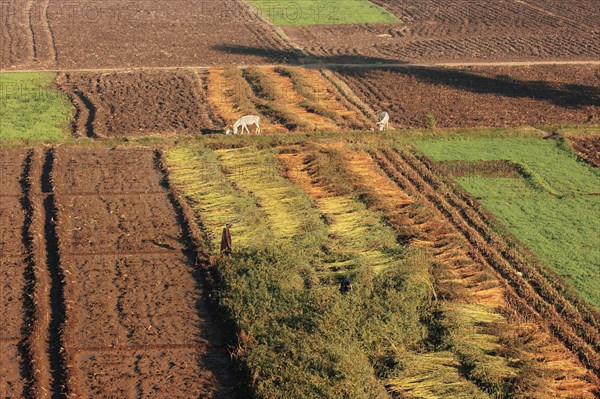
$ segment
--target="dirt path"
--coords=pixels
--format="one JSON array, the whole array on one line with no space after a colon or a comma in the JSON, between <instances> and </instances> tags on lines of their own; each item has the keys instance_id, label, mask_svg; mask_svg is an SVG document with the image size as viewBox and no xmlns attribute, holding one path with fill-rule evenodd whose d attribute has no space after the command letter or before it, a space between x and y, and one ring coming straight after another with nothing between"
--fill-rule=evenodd
<instances>
[{"instance_id":1,"label":"dirt path","mask_svg":"<svg viewBox=\"0 0 600 399\"><path fill-rule=\"evenodd\" d=\"M404 63L400 62L370 63L334 63L330 62L320 63L290 64L290 66L298 66L310 69L321 68L352 67L350 68L368 68L389 67L400 68L404 67L408 68L419 67L454 67L458 68L462 67L481 66L497 67L504 66L522 66L555 65L600 65L600 60L573 61L571 60L558 60L554 61L521 61L507 62L503 61L499 62L466 62L462 63L448 62L424 63ZM43 71L47 72L66 73L98 73L117 72L140 71L163 71L194 70L203 71L209 69L235 67L241 68L258 67L265 67L272 68L284 65L282 64L241 64L237 65L226 65L202 66L196 65L169 67L153 67L119 68L83 69L46 69L42 70L30 69L22 69L0 70L0 73L21 73L26 72L30 73Z\"/></svg>"}]
</instances>

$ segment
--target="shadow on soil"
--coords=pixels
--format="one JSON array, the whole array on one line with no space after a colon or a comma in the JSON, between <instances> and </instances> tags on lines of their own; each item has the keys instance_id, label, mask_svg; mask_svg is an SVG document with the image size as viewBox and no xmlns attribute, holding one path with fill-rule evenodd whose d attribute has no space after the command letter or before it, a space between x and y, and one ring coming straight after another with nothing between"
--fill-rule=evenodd
<instances>
[{"instance_id":1,"label":"shadow on soil","mask_svg":"<svg viewBox=\"0 0 600 399\"><path fill-rule=\"evenodd\" d=\"M198 368L210 371L217 383L217 387L210 387L217 390L212 392L212 399L242 399L250 397L248 387L242 382L233 362L227 345L233 340L229 335L230 330L212 307L210 301L210 295L206 294L213 288L208 284L205 271L201 264L200 248L196 248L193 241L189 219L185 217L185 212L171 184L160 151L155 151L155 167L161 177L160 185L167 191L168 199L176 213L178 222L182 229L182 236L181 243L185 246L184 254L188 260L188 265L192 271L192 275L195 279L197 292L202 293L197 299L196 308L200 316L204 320L199 327L201 337L209 343L206 353L199 359Z\"/></svg>"},{"instance_id":2,"label":"shadow on soil","mask_svg":"<svg viewBox=\"0 0 600 399\"><path fill-rule=\"evenodd\" d=\"M528 98L543 101L566 108L578 108L586 106L600 106L600 86L568 84L550 84L546 81L524 80L518 80L506 75L498 75L494 77L485 76L462 69L439 67L411 66L407 63L402 61L392 62L386 59L356 55L338 56L304 56L297 51L272 50L243 46L220 45L213 48L229 53L264 57L274 63L288 63L295 66L303 66L309 68L316 68L327 67L339 72L350 70L352 75L356 77L366 76L372 68L379 68L401 74L415 77L421 81L435 85L451 87L470 92L481 94L492 94L512 98ZM398 67L386 66L391 63L398 64ZM369 69L361 68L361 65L368 65Z\"/></svg>"}]
</instances>

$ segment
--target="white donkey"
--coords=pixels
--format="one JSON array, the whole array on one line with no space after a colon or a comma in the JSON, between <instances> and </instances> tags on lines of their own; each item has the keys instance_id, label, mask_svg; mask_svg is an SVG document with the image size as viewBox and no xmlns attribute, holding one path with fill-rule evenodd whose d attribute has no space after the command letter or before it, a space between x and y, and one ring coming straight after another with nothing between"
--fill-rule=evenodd
<instances>
[{"instance_id":1,"label":"white donkey","mask_svg":"<svg viewBox=\"0 0 600 399\"><path fill-rule=\"evenodd\" d=\"M260 117L256 116L248 115L249 116L244 116L239 119L233 126L233 135L237 134L240 127L242 128L242 135L245 129L249 135L250 133L248 126L256 125L256 133L261 133L260 122ZM228 135L232 132L228 129L225 134Z\"/></svg>"},{"instance_id":2,"label":"white donkey","mask_svg":"<svg viewBox=\"0 0 600 399\"><path fill-rule=\"evenodd\" d=\"M379 131L388 130L389 128L389 122L390 118L388 113L384 111L381 115L380 118L379 122L377 122L378 128L379 126Z\"/></svg>"}]
</instances>

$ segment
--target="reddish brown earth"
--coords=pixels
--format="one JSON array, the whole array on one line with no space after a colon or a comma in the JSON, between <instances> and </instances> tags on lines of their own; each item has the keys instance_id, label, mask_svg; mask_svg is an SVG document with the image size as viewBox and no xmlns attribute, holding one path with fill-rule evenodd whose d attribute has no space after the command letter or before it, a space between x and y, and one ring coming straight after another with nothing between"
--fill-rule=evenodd
<instances>
[{"instance_id":1,"label":"reddish brown earth","mask_svg":"<svg viewBox=\"0 0 600 399\"><path fill-rule=\"evenodd\" d=\"M25 321L25 305L22 297L25 292L27 282L25 278L27 249L23 242L22 236L25 220L25 213L20 201L23 195L21 188L20 181L23 170L23 163L26 156L26 151L11 151L1 150L0 155L0 322L2 326L0 333L0 396L5 397L16 398L21 396L25 393L24 389L30 381L20 371L24 361L24 352L19 348L23 338L21 330Z\"/></svg>"},{"instance_id":2,"label":"reddish brown earth","mask_svg":"<svg viewBox=\"0 0 600 399\"><path fill-rule=\"evenodd\" d=\"M52 174L58 221L57 233L61 272L64 276L64 298L66 309L62 338L65 349L63 360L66 367L67 391L74 397L167 397L178 398L201 397L232 397L233 384L228 367L229 357L203 300L202 289L189 240L179 222L180 217L163 182L165 177L157 167L156 155L151 150L85 149L58 149L54 156Z\"/></svg>"},{"instance_id":3,"label":"reddish brown earth","mask_svg":"<svg viewBox=\"0 0 600 399\"><path fill-rule=\"evenodd\" d=\"M368 69L350 68L338 69L337 73L363 101L376 110L388 110L394 127L428 127L426 114L433 114L439 127L510 126L570 123L579 124L600 122L600 68L596 66L538 66L524 67L501 67L433 68L416 67Z\"/></svg>"},{"instance_id":4,"label":"reddish brown earth","mask_svg":"<svg viewBox=\"0 0 600 399\"><path fill-rule=\"evenodd\" d=\"M166 2L150 0L132 1L110 1L82 0L73 2L53 0L1 0L2 7L0 65L1 69L34 69L63 68L68 69L179 66L224 64L259 63L266 61L264 53L289 49L287 45L240 0L213 1L209 0L178 0ZM217 47L242 45L256 50L253 54L231 54Z\"/></svg>"},{"instance_id":5,"label":"reddish brown earth","mask_svg":"<svg viewBox=\"0 0 600 399\"><path fill-rule=\"evenodd\" d=\"M79 136L119 137L158 134L194 134L214 130L217 122L213 121L214 115L206 99L202 79L205 74L187 71L162 71L126 72L99 74L80 73L62 74L57 77L58 84L68 93L76 107L77 111L75 116L74 133Z\"/></svg>"},{"instance_id":6,"label":"reddish brown earth","mask_svg":"<svg viewBox=\"0 0 600 399\"><path fill-rule=\"evenodd\" d=\"M237 384L232 376L230 360L219 326L211 316L204 299L196 245L192 244L186 218L159 162L161 156L151 150L66 148L57 149L0 150L0 322L0 396L8 398L94 397L113 398L149 397L190 398L234 398Z\"/></svg>"},{"instance_id":7,"label":"reddish brown earth","mask_svg":"<svg viewBox=\"0 0 600 399\"><path fill-rule=\"evenodd\" d=\"M423 62L432 61L450 61L461 62L479 60L502 60L506 61L562 59L597 59L600 54L600 14L595 0L516 1L512 0L487 1L482 0L374 0L403 21L404 25L373 24L369 25L325 25L284 28L291 38L311 54L328 61L368 62L389 61Z\"/></svg>"},{"instance_id":8,"label":"reddish brown earth","mask_svg":"<svg viewBox=\"0 0 600 399\"><path fill-rule=\"evenodd\" d=\"M213 68L199 70L183 69L175 71L140 71L99 73L60 73L57 78L57 84L71 99L76 108L72 129L74 136L103 137L125 137L155 135L195 134L223 132L243 115L257 115L261 117L261 127L264 133L296 131L334 131L342 129L365 129L369 124L360 111L338 92L334 85L317 70L298 68L251 67L247 68L230 67L225 69Z\"/></svg>"},{"instance_id":9,"label":"reddish brown earth","mask_svg":"<svg viewBox=\"0 0 600 399\"><path fill-rule=\"evenodd\" d=\"M600 136L593 135L591 136L578 136L570 137L573 149L584 159L591 164L597 167L600 167Z\"/></svg>"},{"instance_id":10,"label":"reddish brown earth","mask_svg":"<svg viewBox=\"0 0 600 399\"><path fill-rule=\"evenodd\" d=\"M0 43L0 69L8 69L12 67L20 67L51 68L56 65L56 51L53 34L47 18L48 7L51 0L0 0Z\"/></svg>"}]
</instances>

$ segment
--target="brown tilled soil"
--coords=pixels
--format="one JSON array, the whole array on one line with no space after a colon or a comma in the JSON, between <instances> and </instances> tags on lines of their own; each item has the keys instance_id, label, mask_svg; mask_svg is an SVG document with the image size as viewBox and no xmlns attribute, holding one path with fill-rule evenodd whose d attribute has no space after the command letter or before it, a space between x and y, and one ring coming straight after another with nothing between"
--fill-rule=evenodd
<instances>
[{"instance_id":1,"label":"brown tilled soil","mask_svg":"<svg viewBox=\"0 0 600 399\"><path fill-rule=\"evenodd\" d=\"M0 65L1 69L33 69L64 68L68 69L179 66L225 64L261 63L266 60L273 61L272 57L265 58L265 52L273 54L290 48L240 0L213 1L209 0L178 0L166 2L150 0L134 1L109 1L81 0L76 2L41 0L1 0L2 7ZM253 53L235 54L222 50L218 46L235 46L240 45L255 49Z\"/></svg>"},{"instance_id":2,"label":"brown tilled soil","mask_svg":"<svg viewBox=\"0 0 600 399\"><path fill-rule=\"evenodd\" d=\"M26 156L26 151L11 151L1 150L0 155L0 318L2 326L0 333L0 396L5 397L23 397L25 388L30 381L20 372L21 368L27 360L20 344L23 339L22 330L25 320L25 305L23 298L26 288L26 248L23 241L22 232L25 221L25 214L21 201L23 194L20 183L23 170L23 162Z\"/></svg>"},{"instance_id":3,"label":"brown tilled soil","mask_svg":"<svg viewBox=\"0 0 600 399\"><path fill-rule=\"evenodd\" d=\"M559 59L597 59L600 54L600 13L594 0L579 1L575 0L526 1L501 0L492 2L483 0L399 0L374 0L400 18L406 24L402 25L374 24L370 25L325 25L284 28L287 34L309 53L324 61L369 62L388 61L424 62L431 61L448 61L461 62L479 60L502 60L506 61Z\"/></svg>"},{"instance_id":4,"label":"brown tilled soil","mask_svg":"<svg viewBox=\"0 0 600 399\"><path fill-rule=\"evenodd\" d=\"M534 66L526 67L509 66L503 67L433 68L421 68L417 67L403 68L362 69L354 68L338 69L337 73L363 101L376 110L389 111L394 127L428 127L427 113L433 116L438 127L514 126L571 123L575 124L596 123L600 122L600 68L596 66Z\"/></svg>"},{"instance_id":5,"label":"brown tilled soil","mask_svg":"<svg viewBox=\"0 0 600 399\"><path fill-rule=\"evenodd\" d=\"M580 136L570 137L573 149L584 159L591 164L597 167L600 167L600 136L594 135L592 136Z\"/></svg>"},{"instance_id":6,"label":"brown tilled soil","mask_svg":"<svg viewBox=\"0 0 600 399\"><path fill-rule=\"evenodd\" d=\"M266 133L294 131L334 131L344 129L364 129L370 124L357 108L339 93L335 87L317 70L287 67L283 68L263 67L239 68L233 67L224 69L214 68L200 70L114 72L101 74L93 73L61 73L57 78L57 85L68 94L75 107L73 134L80 137L126 137L148 135L196 134L222 132L243 115L260 115L262 131Z\"/></svg>"},{"instance_id":7,"label":"brown tilled soil","mask_svg":"<svg viewBox=\"0 0 600 399\"><path fill-rule=\"evenodd\" d=\"M65 349L64 359L68 392L78 397L167 397L178 398L201 397L233 397L233 382L229 367L229 358L221 337L204 303L195 257L190 251L190 242L180 223L180 218L163 181L165 177L156 165L156 155L150 151L130 150L60 149L54 155L52 175L56 195L58 248L62 273L65 277L64 292L66 311L62 333Z\"/></svg>"},{"instance_id":8,"label":"brown tilled soil","mask_svg":"<svg viewBox=\"0 0 600 399\"><path fill-rule=\"evenodd\" d=\"M126 150L63 148L59 149L0 150L0 289L0 321L0 395L9 398L91 397L236 398L237 383L232 374L230 359L219 325L211 316L205 302L196 249L188 234L187 222L159 164L159 155L150 150Z\"/></svg>"},{"instance_id":9,"label":"brown tilled soil","mask_svg":"<svg viewBox=\"0 0 600 399\"><path fill-rule=\"evenodd\" d=\"M196 134L212 130L217 126L211 118L212 112L202 87L199 83L197 74L187 71L126 72L101 74L60 74L57 79L60 87L68 93L76 107L74 133L79 136L118 137L158 134Z\"/></svg>"}]
</instances>

